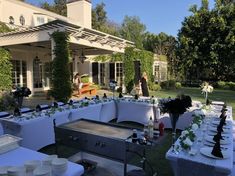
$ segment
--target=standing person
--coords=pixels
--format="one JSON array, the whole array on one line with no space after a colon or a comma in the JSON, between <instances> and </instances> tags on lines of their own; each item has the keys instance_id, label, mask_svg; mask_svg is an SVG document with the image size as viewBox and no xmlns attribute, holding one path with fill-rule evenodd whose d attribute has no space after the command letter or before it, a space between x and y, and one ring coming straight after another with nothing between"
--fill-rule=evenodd
<instances>
[{"instance_id":1,"label":"standing person","mask_svg":"<svg viewBox=\"0 0 235 176\"><path fill-rule=\"evenodd\" d=\"M147 83L148 80L146 72L143 72L142 77L140 80L141 85L142 93L143 96L148 97L149 95L149 93Z\"/></svg>"},{"instance_id":2,"label":"standing person","mask_svg":"<svg viewBox=\"0 0 235 176\"><path fill-rule=\"evenodd\" d=\"M81 78L79 74L80 73L77 73L74 78L74 82L78 91L78 95L80 95L80 91L82 87L83 82L82 84L81 79Z\"/></svg>"}]
</instances>

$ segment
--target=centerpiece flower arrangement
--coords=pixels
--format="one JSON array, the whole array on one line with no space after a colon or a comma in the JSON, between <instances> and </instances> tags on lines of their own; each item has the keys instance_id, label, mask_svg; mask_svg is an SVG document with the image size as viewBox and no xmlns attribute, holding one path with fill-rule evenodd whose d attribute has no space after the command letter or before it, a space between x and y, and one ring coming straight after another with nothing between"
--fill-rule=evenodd
<instances>
[{"instance_id":1,"label":"centerpiece flower arrangement","mask_svg":"<svg viewBox=\"0 0 235 176\"><path fill-rule=\"evenodd\" d=\"M13 93L14 98L15 98L19 108L22 107L23 99L23 97L28 97L31 93L30 89L26 87L16 87L16 89Z\"/></svg>"},{"instance_id":2,"label":"centerpiece flower arrangement","mask_svg":"<svg viewBox=\"0 0 235 176\"><path fill-rule=\"evenodd\" d=\"M182 132L180 137L179 138L179 143L181 148L185 150L189 150L193 144L193 141L194 143L196 137L195 132L200 126L202 122L203 116L199 115L196 115L194 118L193 122L191 123L190 127L187 128L183 131Z\"/></svg>"},{"instance_id":3,"label":"centerpiece flower arrangement","mask_svg":"<svg viewBox=\"0 0 235 176\"><path fill-rule=\"evenodd\" d=\"M182 115L188 108L192 106L192 101L190 96L184 95L180 95L175 98L176 99L167 98L169 99L164 99L160 100L158 106L159 104L160 111L163 113L169 113L170 118L172 127L172 144L174 147L174 144L176 136L176 125L180 115Z\"/></svg>"},{"instance_id":4,"label":"centerpiece flower arrangement","mask_svg":"<svg viewBox=\"0 0 235 176\"><path fill-rule=\"evenodd\" d=\"M46 110L45 115L51 117L53 115L57 112L62 112L64 109L59 106L57 102L54 102L50 109Z\"/></svg>"},{"instance_id":5,"label":"centerpiece flower arrangement","mask_svg":"<svg viewBox=\"0 0 235 176\"><path fill-rule=\"evenodd\" d=\"M213 86L211 86L208 82L204 82L201 84L201 88L202 94L204 94L207 106L209 104L208 95L208 93L212 93L213 91Z\"/></svg>"}]
</instances>

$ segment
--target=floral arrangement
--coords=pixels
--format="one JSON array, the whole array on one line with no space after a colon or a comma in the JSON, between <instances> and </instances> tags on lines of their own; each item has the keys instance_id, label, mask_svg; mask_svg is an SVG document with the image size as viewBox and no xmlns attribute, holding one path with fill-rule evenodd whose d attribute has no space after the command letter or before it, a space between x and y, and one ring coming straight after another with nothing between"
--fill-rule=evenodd
<instances>
[{"instance_id":1,"label":"floral arrangement","mask_svg":"<svg viewBox=\"0 0 235 176\"><path fill-rule=\"evenodd\" d=\"M14 97L28 97L31 93L30 89L26 87L17 87L15 91L13 93Z\"/></svg>"},{"instance_id":2,"label":"floral arrangement","mask_svg":"<svg viewBox=\"0 0 235 176\"><path fill-rule=\"evenodd\" d=\"M193 121L190 127L187 128L183 131L182 132L180 137L179 138L179 143L181 148L185 150L186 150L190 149L193 144L194 140L195 142L195 136L196 138L195 132L200 126L202 122L203 116L199 115L195 116Z\"/></svg>"},{"instance_id":3,"label":"floral arrangement","mask_svg":"<svg viewBox=\"0 0 235 176\"><path fill-rule=\"evenodd\" d=\"M208 82L204 82L201 84L201 88L202 94L204 94L206 102L206 104L209 104L208 97L208 93L212 93L213 92L213 88Z\"/></svg>"},{"instance_id":4,"label":"floral arrangement","mask_svg":"<svg viewBox=\"0 0 235 176\"><path fill-rule=\"evenodd\" d=\"M169 98L167 99L163 99L159 100L159 101L158 105L162 113L180 114L183 114L188 108L192 106L192 101L190 96L185 95L181 95L179 96L178 96L174 99Z\"/></svg>"}]
</instances>

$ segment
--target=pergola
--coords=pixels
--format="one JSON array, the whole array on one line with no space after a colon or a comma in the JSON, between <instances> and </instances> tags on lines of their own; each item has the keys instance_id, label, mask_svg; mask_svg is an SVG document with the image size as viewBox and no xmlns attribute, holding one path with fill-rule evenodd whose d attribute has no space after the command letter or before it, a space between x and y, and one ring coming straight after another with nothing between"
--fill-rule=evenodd
<instances>
[{"instance_id":1,"label":"pergola","mask_svg":"<svg viewBox=\"0 0 235 176\"><path fill-rule=\"evenodd\" d=\"M70 44L70 48L73 52L78 53L84 52L84 55L91 55L108 54L116 52L124 53L125 47L134 45L134 43L115 36L110 35L96 30L82 27L74 24L59 20L56 20L36 27L32 27L24 29L21 29L5 33L0 34L0 46L11 47L21 49L29 47L34 47L46 49L52 51L54 44L50 35L55 31L64 31L68 33L70 38L69 42Z\"/></svg>"}]
</instances>

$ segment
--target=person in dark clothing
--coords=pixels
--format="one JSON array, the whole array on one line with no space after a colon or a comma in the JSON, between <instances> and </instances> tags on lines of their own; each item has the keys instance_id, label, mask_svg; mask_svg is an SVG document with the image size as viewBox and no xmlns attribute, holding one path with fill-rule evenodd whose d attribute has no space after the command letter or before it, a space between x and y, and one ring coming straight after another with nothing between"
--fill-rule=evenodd
<instances>
[{"instance_id":1,"label":"person in dark clothing","mask_svg":"<svg viewBox=\"0 0 235 176\"><path fill-rule=\"evenodd\" d=\"M149 93L148 89L147 82L148 81L146 72L143 72L142 77L140 80L142 92L142 95L146 97L149 97Z\"/></svg>"}]
</instances>

